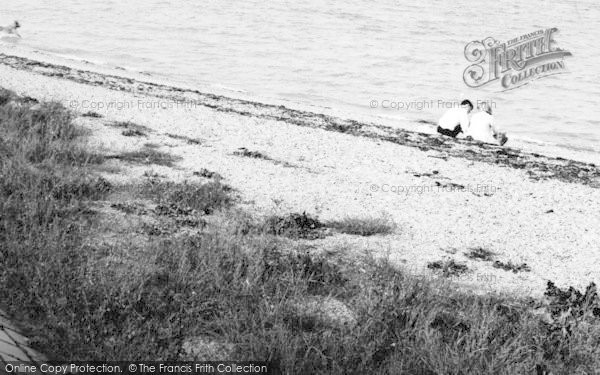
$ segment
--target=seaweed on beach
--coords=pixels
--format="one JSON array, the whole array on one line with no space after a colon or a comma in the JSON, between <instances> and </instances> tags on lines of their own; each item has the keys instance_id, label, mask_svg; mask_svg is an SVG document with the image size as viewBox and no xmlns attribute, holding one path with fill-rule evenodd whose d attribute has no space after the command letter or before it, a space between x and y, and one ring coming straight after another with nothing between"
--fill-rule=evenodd
<instances>
[{"instance_id":1,"label":"seaweed on beach","mask_svg":"<svg viewBox=\"0 0 600 375\"><path fill-rule=\"evenodd\" d=\"M489 250L485 249L481 247L476 247L478 248L470 248L469 251L464 253L467 258L475 260L488 261L492 261L494 257L495 253Z\"/></svg>"},{"instance_id":2,"label":"seaweed on beach","mask_svg":"<svg viewBox=\"0 0 600 375\"><path fill-rule=\"evenodd\" d=\"M98 118L102 118L103 116L97 113L92 111L89 111L82 114L80 115L83 117Z\"/></svg>"},{"instance_id":3,"label":"seaweed on beach","mask_svg":"<svg viewBox=\"0 0 600 375\"><path fill-rule=\"evenodd\" d=\"M515 264L510 261L506 262L499 261L495 261L493 264L493 268L498 268L507 271L512 271L513 273L524 272L530 272L531 268L525 263L519 264Z\"/></svg>"},{"instance_id":4,"label":"seaweed on beach","mask_svg":"<svg viewBox=\"0 0 600 375\"><path fill-rule=\"evenodd\" d=\"M222 177L219 173L212 171L209 170L205 168L203 168L198 171L193 171L193 175L211 179L221 179Z\"/></svg>"},{"instance_id":5,"label":"seaweed on beach","mask_svg":"<svg viewBox=\"0 0 600 375\"><path fill-rule=\"evenodd\" d=\"M119 91L156 96L181 100L184 93L194 96L197 104L224 113L233 113L243 116L267 120L274 120L305 127L316 128L385 141L405 146L418 148L424 151L436 151L444 154L439 156L426 155L444 159L454 157L497 165L502 165L517 169L525 169L533 180L555 179L566 182L583 184L600 189L600 167L594 164L554 157L548 157L511 148L490 144L479 143L475 144L465 139L458 139L394 128L372 123L365 123L327 115L292 109L279 105L273 105L226 97L194 90L189 90L158 84L138 81L128 78L102 74L36 61L21 57L4 55L2 63L15 68L52 77L59 77L84 84L95 86L101 86ZM37 71L39 67L45 69Z\"/></svg>"},{"instance_id":6,"label":"seaweed on beach","mask_svg":"<svg viewBox=\"0 0 600 375\"><path fill-rule=\"evenodd\" d=\"M413 173L413 176L416 177L442 177L439 175L439 171L435 170L434 169L431 173L427 172L421 173Z\"/></svg>"},{"instance_id":7,"label":"seaweed on beach","mask_svg":"<svg viewBox=\"0 0 600 375\"><path fill-rule=\"evenodd\" d=\"M134 136L136 137L145 136L147 135L143 132L137 129L127 129L122 132L122 135L130 137Z\"/></svg>"},{"instance_id":8,"label":"seaweed on beach","mask_svg":"<svg viewBox=\"0 0 600 375\"><path fill-rule=\"evenodd\" d=\"M256 151L251 151L244 147L242 147L237 150L233 152L233 155L252 158L267 160L272 160L271 158L260 152Z\"/></svg>"},{"instance_id":9,"label":"seaweed on beach","mask_svg":"<svg viewBox=\"0 0 600 375\"><path fill-rule=\"evenodd\" d=\"M456 262L453 258L448 260L441 260L433 262L429 262L426 267L433 270L441 271L444 277L457 277L467 272L468 268L466 264Z\"/></svg>"},{"instance_id":10,"label":"seaweed on beach","mask_svg":"<svg viewBox=\"0 0 600 375\"><path fill-rule=\"evenodd\" d=\"M182 140L189 144L198 145L202 144L202 142L200 139L188 137L186 136L169 133L166 133L165 135L170 138L180 140Z\"/></svg>"},{"instance_id":11,"label":"seaweed on beach","mask_svg":"<svg viewBox=\"0 0 600 375\"><path fill-rule=\"evenodd\" d=\"M435 185L438 187L447 191L461 191L465 189L464 185L451 182L447 183L443 183L438 181L435 181Z\"/></svg>"}]
</instances>

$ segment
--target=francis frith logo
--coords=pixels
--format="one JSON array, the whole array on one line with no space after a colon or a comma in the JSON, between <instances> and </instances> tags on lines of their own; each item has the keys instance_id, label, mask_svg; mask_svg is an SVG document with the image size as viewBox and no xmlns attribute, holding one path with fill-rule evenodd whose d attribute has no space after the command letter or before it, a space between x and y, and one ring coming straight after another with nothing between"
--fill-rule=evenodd
<instances>
[{"instance_id":1,"label":"francis frith logo","mask_svg":"<svg viewBox=\"0 0 600 375\"><path fill-rule=\"evenodd\" d=\"M478 41L473 41L466 45L464 52L465 58L473 64L466 68L463 74L463 80L470 87L479 87L498 82L502 91L508 90L525 85L533 80L548 76L567 72L564 58L571 55L571 53L558 47L554 37L558 31L557 27L556 28L542 29L518 37L502 43L491 37Z\"/></svg>"}]
</instances>

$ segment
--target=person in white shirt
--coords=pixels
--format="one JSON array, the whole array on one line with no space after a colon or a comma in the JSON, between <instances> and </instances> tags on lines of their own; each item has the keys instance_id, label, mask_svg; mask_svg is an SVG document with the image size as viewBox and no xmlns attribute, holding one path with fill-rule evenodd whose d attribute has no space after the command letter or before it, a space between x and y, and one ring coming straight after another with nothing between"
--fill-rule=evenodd
<instances>
[{"instance_id":1,"label":"person in white shirt","mask_svg":"<svg viewBox=\"0 0 600 375\"><path fill-rule=\"evenodd\" d=\"M3 31L8 34L12 34L17 35L20 39L21 37L16 30L21 27L18 21L14 21L11 25L5 26L0 26L0 31Z\"/></svg>"},{"instance_id":2,"label":"person in white shirt","mask_svg":"<svg viewBox=\"0 0 600 375\"><path fill-rule=\"evenodd\" d=\"M472 115L469 128L465 134L475 140L480 142L504 145L508 139L505 134L500 131L500 127L495 124L491 106L485 102L480 105L480 111Z\"/></svg>"},{"instance_id":3,"label":"person in white shirt","mask_svg":"<svg viewBox=\"0 0 600 375\"><path fill-rule=\"evenodd\" d=\"M438 133L455 138L459 133L467 131L469 127L469 119L468 114L473 110L473 104L468 100L463 100L459 108L451 108L442 116L438 122L438 127L437 129Z\"/></svg>"}]
</instances>

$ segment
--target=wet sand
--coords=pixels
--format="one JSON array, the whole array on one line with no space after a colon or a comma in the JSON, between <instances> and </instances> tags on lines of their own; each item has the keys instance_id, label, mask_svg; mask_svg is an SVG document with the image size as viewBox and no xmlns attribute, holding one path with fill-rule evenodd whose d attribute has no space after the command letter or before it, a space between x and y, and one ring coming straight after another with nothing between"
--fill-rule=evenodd
<instances>
[{"instance_id":1,"label":"wet sand","mask_svg":"<svg viewBox=\"0 0 600 375\"><path fill-rule=\"evenodd\" d=\"M80 114L93 111L102 117L81 116L77 121L90 130L90 144L111 155L150 146L182 158L173 168L161 166L119 165L120 172L106 174L111 181L122 182L140 178L150 169L173 179L199 179L194 173L202 168L219 173L239 193L241 205L257 214L307 212L326 220L350 216L388 216L399 225L393 235L365 237L337 235L309 242L309 247L316 251L337 252L351 257L366 253L388 258L398 266L419 274L436 274L430 265L439 260L452 260L467 265L468 271L452 279L476 291L515 292L532 295L541 295L549 279L561 286L585 287L591 281L600 282L600 232L600 166L592 163L415 132L175 87L134 78L88 71L82 69L0 54L0 86L37 100L56 100ZM129 121L147 128L147 134L136 137L126 136L112 125L116 121ZM493 253L493 259L483 260L466 256L474 248L483 248ZM259 158L240 157L239 148L268 156ZM515 272L501 267L509 263L517 266L528 265ZM104 108L88 108L83 103L105 103Z\"/></svg>"}]
</instances>

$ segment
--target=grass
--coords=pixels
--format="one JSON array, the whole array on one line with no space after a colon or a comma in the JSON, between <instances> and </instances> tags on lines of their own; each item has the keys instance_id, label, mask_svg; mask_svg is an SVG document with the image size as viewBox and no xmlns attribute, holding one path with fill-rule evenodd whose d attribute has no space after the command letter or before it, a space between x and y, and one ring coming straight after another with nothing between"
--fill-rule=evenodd
<instances>
[{"instance_id":1,"label":"grass","mask_svg":"<svg viewBox=\"0 0 600 375\"><path fill-rule=\"evenodd\" d=\"M141 188L141 195L151 199L158 203L157 210L164 210L178 214L185 214L194 211L205 214L212 214L215 210L231 206L233 200L230 195L231 188L218 181L213 181L202 184L185 183L175 183L168 181L164 181L158 178L149 178Z\"/></svg>"},{"instance_id":2,"label":"grass","mask_svg":"<svg viewBox=\"0 0 600 375\"><path fill-rule=\"evenodd\" d=\"M339 232L353 235L370 236L377 234L392 234L396 227L394 223L388 218L363 218L347 217L337 221L322 222L317 218L305 213L291 213L285 216L281 216L273 215L266 218L262 225L262 231L269 234L288 237L294 239L313 239L322 238L328 233L324 230L331 227Z\"/></svg>"},{"instance_id":3,"label":"grass","mask_svg":"<svg viewBox=\"0 0 600 375\"><path fill-rule=\"evenodd\" d=\"M158 165L171 167L182 158L144 146L141 150L125 152L117 155L112 155L106 158L116 159L132 163L148 165Z\"/></svg>"},{"instance_id":4,"label":"grass","mask_svg":"<svg viewBox=\"0 0 600 375\"><path fill-rule=\"evenodd\" d=\"M340 232L353 235L368 236L379 234L389 234L393 233L396 227L394 223L389 218L383 217L362 218L350 217L346 217L340 220L328 222L327 226L335 229Z\"/></svg>"},{"instance_id":5,"label":"grass","mask_svg":"<svg viewBox=\"0 0 600 375\"><path fill-rule=\"evenodd\" d=\"M228 358L238 360L270 360L272 373L303 374L466 374L593 373L600 365L600 307L594 285L584 292L548 285L548 305L504 296L468 294L447 281L402 274L384 260L352 259L334 261L308 253L289 251L291 239L248 228L260 228L265 223L232 206L231 189L210 182L202 185L153 181L129 191L159 204L202 212L209 224L183 232L162 232L141 242L134 234L120 233L121 241L106 243L91 240L98 230L92 202L107 199L112 187L93 174L90 155L74 158L62 157L79 148L79 134L62 107L44 104L41 114L27 113L27 109L0 104L1 143L0 206L0 302L10 315L19 319L34 346L55 360L173 360L207 358L203 348L226 348ZM287 220L273 220L275 232L280 233L290 221L301 228L321 226L306 216ZM29 152L38 148L43 151L39 156ZM166 221L182 217L159 216Z\"/></svg>"},{"instance_id":6,"label":"grass","mask_svg":"<svg viewBox=\"0 0 600 375\"><path fill-rule=\"evenodd\" d=\"M151 129L145 126L144 126L127 121L118 121L110 124L108 126L119 128L122 128L126 130L138 132L144 134L145 134L152 131Z\"/></svg>"}]
</instances>

